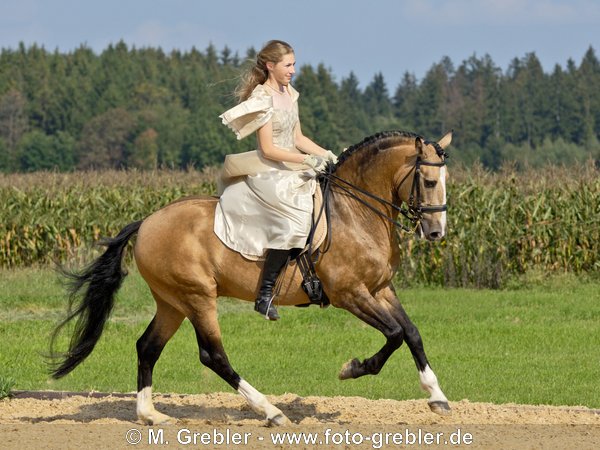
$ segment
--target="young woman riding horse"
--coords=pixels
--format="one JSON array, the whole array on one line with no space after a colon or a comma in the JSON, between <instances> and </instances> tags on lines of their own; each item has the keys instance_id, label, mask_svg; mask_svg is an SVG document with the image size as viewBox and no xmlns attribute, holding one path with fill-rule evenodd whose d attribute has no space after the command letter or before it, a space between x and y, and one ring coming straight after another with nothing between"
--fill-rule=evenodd
<instances>
[{"instance_id":1,"label":"young woman riding horse","mask_svg":"<svg viewBox=\"0 0 600 450\"><path fill-rule=\"evenodd\" d=\"M248 259L224 245L213 232L215 210L218 200L212 197L192 197L172 203L143 220L129 224L115 238L104 241L108 249L90 267L73 278L73 295L83 289L83 296L64 323L77 318L74 335L67 352L52 373L56 379L68 374L90 354L101 335L114 303L114 297L125 275L121 265L127 242L137 232L134 252L136 263L156 302L156 315L137 343L138 361L138 390L137 415L145 424L165 423L170 418L155 410L152 401L152 374L154 366L166 344L186 317L195 327L201 363L209 367L246 398L251 407L273 424L287 423L286 415L236 373L229 362L222 343L217 314L217 297L226 296L253 301L262 263ZM390 132L377 134L348 149L334 168L333 175L354 186L348 190L332 186L330 193L331 246L315 266L325 293L334 307L344 308L385 335L386 343L375 355L362 361L354 359L345 365L338 376L343 379L378 373L392 354L405 340L414 358L422 387L430 394L429 405L433 411L442 414L451 410L426 357L420 335L399 302L392 283L399 261L398 239L394 224L388 218L396 220L401 204L411 204L419 219L420 234L431 240L441 239L446 232L445 185L444 149L451 142L448 134L437 143L428 142L412 133ZM280 305L306 304L308 300L297 279L288 273L283 281L282 296L277 299ZM376 202L367 193L381 200Z\"/></svg>"},{"instance_id":2,"label":"young woman riding horse","mask_svg":"<svg viewBox=\"0 0 600 450\"><path fill-rule=\"evenodd\" d=\"M230 155L225 165L224 173L230 173L229 167L235 159L245 160L244 173L236 172L237 177L229 180L217 207L214 231L226 246L251 258L265 258L260 285L255 303L255 310L270 320L278 320L279 316L273 302L273 289L281 269L286 265L292 249L299 251L304 247L310 230L313 206L313 196L316 186L315 175L323 168L326 161L336 162L337 158L333 153L322 148L303 135L298 116L298 92L289 84L295 71L295 59L293 49L284 41L271 41L257 54L257 60L238 90L239 97L243 102L222 115L223 123L229 126L240 139L256 131L259 151L240 155ZM255 155L255 164L248 164L248 155Z\"/></svg>"},{"instance_id":3,"label":"young woman riding horse","mask_svg":"<svg viewBox=\"0 0 600 450\"><path fill-rule=\"evenodd\" d=\"M215 217L223 206L216 198L204 196L186 198L170 204L144 219L127 225L116 237L105 241L106 251L81 273L73 275L72 291L74 308L67 318L57 329L54 338L65 323L76 320L75 330L68 349L52 372L55 379L67 375L93 351L113 308L115 296L126 274L122 268L122 260L128 241L137 233L134 254L139 272L148 285L156 303L156 315L138 341L137 415L142 422L153 425L168 422L170 418L156 410L152 401L152 371L164 347L187 317L196 330L200 362L211 369L242 395L254 410L272 424L286 424L288 420L284 413L272 404L233 369L223 347L217 315L217 298L224 296L253 301L264 264L247 258L223 243L214 231ZM396 228L398 215L406 205L422 236L430 240L440 240L446 233L446 184L445 149L451 142L451 133L435 144L415 134L404 132L385 132L369 137L345 151L329 173L330 243L328 251L322 254L315 268L331 305L347 310L382 333L386 339L384 346L372 356L363 360L353 359L342 367L339 377L345 379L378 374L391 354L406 341L417 367L421 387L429 393L429 406L435 413L448 413L450 408L426 357L419 331L407 316L396 295L392 280L399 263L398 238ZM279 305L296 305L309 303L297 275L286 272L278 301ZM312 175L308 179L291 177L291 183L306 183L313 179ZM302 154L289 152L298 160L312 161Z\"/></svg>"}]
</instances>

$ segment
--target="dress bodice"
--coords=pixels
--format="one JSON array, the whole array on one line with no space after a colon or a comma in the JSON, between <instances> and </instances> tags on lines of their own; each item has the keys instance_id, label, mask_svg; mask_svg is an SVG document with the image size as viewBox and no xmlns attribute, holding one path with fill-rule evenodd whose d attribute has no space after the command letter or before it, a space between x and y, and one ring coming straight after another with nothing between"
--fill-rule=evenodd
<instances>
[{"instance_id":1,"label":"dress bodice","mask_svg":"<svg viewBox=\"0 0 600 450\"><path fill-rule=\"evenodd\" d=\"M274 145L280 148L290 150L295 149L294 132L298 119L298 112L297 103L294 103L291 110L275 109L272 117L273 141Z\"/></svg>"}]
</instances>

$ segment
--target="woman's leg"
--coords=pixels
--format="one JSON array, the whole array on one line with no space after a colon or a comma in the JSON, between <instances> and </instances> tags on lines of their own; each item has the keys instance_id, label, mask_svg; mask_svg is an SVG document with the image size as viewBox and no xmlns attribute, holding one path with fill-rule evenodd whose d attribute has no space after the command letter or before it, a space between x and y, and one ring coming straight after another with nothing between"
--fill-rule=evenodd
<instances>
[{"instance_id":1,"label":"woman's leg","mask_svg":"<svg viewBox=\"0 0 600 450\"><path fill-rule=\"evenodd\" d=\"M279 320L278 312L273 304L275 284L281 271L287 263L292 249L267 249L266 257L262 272L260 285L255 303L255 310L269 320Z\"/></svg>"}]
</instances>

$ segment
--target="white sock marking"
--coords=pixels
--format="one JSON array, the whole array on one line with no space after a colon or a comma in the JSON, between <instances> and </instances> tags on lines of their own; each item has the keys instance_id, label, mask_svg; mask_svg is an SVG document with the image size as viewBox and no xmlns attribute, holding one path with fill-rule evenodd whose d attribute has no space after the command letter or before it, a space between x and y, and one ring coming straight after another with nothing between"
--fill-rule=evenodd
<instances>
[{"instance_id":1,"label":"white sock marking","mask_svg":"<svg viewBox=\"0 0 600 450\"><path fill-rule=\"evenodd\" d=\"M154 411L154 407L152 401L152 386L147 386L137 393L137 403L136 410L138 417L143 418L147 417Z\"/></svg>"},{"instance_id":2,"label":"white sock marking","mask_svg":"<svg viewBox=\"0 0 600 450\"><path fill-rule=\"evenodd\" d=\"M282 412L268 401L266 397L252 386L246 381L242 379L239 384L238 391L247 401L252 409L259 414L266 416L267 420L270 420L279 416L285 417Z\"/></svg>"},{"instance_id":3,"label":"white sock marking","mask_svg":"<svg viewBox=\"0 0 600 450\"><path fill-rule=\"evenodd\" d=\"M419 372L421 387L430 394L429 402L437 401L446 402L448 401L446 397L439 386L438 381L436 376L428 364L423 372Z\"/></svg>"}]
</instances>

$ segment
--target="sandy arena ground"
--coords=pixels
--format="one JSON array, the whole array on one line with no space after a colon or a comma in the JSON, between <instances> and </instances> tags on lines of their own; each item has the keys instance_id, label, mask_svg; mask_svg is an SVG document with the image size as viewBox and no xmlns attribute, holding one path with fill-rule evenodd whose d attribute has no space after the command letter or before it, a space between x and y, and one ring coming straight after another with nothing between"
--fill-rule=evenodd
<instances>
[{"instance_id":1,"label":"sandy arena ground","mask_svg":"<svg viewBox=\"0 0 600 450\"><path fill-rule=\"evenodd\" d=\"M556 407L475 403L464 400L450 403L454 412L449 416L439 416L430 412L425 400L398 401L394 400L371 400L355 397L301 397L291 394L269 397L270 401L282 410L292 422L290 426L271 428L248 407L241 396L228 393L197 395L155 395L155 405L158 410L176 419L176 424L165 426L145 426L136 421L135 395L112 395L97 394L90 396L63 394L17 393L16 397L0 401L0 449L64 449L179 448L268 448L466 448L489 449L600 449L600 411L581 407ZM288 432L301 439L309 438L311 432L315 443L280 444L272 441L271 434ZM131 445L127 439L141 443Z\"/></svg>"}]
</instances>

